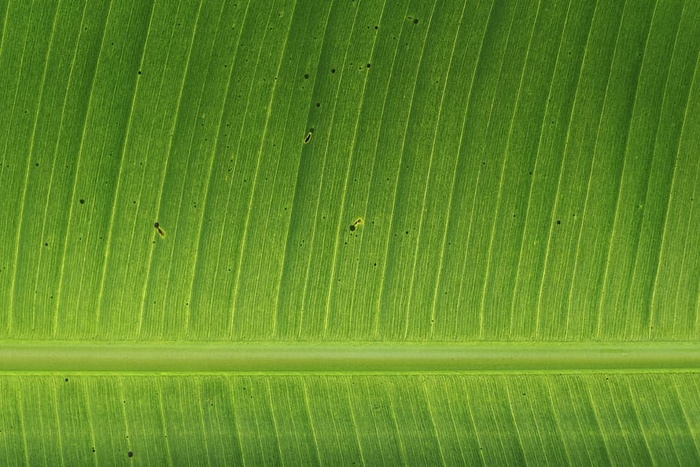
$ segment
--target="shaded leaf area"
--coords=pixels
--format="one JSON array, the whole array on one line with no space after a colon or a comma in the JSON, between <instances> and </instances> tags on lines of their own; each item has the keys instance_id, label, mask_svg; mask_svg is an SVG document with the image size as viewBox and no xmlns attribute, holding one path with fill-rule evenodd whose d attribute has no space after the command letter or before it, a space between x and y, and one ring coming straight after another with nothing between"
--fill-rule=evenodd
<instances>
[{"instance_id":1,"label":"shaded leaf area","mask_svg":"<svg viewBox=\"0 0 700 467\"><path fill-rule=\"evenodd\" d=\"M667 1L617 2L354 2L126 2L92 5L71 2L32 4L13 0L0 10L4 27L0 47L0 200L0 337L13 339L286 340L688 340L700 337L700 245L697 241L700 127L700 86L698 67L700 3Z\"/></svg>"},{"instance_id":2,"label":"shaded leaf area","mask_svg":"<svg viewBox=\"0 0 700 467\"><path fill-rule=\"evenodd\" d=\"M698 448L700 378L695 374L600 374L497 376L273 376L109 377L80 375L7 377L0 381L3 397L0 403L0 447L5 462L41 463L46 458L72 466L90 463L123 463L130 455L143 464L327 465L399 464L422 465L696 465L700 459Z\"/></svg>"}]
</instances>

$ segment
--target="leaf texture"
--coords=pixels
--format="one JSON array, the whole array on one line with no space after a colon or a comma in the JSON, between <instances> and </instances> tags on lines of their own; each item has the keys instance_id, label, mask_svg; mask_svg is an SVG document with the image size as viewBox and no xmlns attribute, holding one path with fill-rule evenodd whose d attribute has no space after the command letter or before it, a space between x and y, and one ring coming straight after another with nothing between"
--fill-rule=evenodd
<instances>
[{"instance_id":1,"label":"leaf texture","mask_svg":"<svg viewBox=\"0 0 700 467\"><path fill-rule=\"evenodd\" d=\"M461 345L630 345L681 346L693 355L685 364L630 372L578 367L574 357L559 370L524 373L505 365L499 370L357 374L326 369L318 374L93 371L79 366L69 370L3 366L0 447L9 463L121 463L128 453L148 464L430 464L640 464L691 465L698 462L698 340L700 336L700 244L697 240L700 130L700 4L692 1L394 1L28 2L11 0L0 5L0 349L39 343L59 353L65 346L143 344L229 345L343 345L359 343Z\"/></svg>"},{"instance_id":2,"label":"leaf texture","mask_svg":"<svg viewBox=\"0 0 700 467\"><path fill-rule=\"evenodd\" d=\"M42 463L49 459L70 465L123 464L130 459L143 464L214 465L355 464L534 465L580 465L641 464L686 465L700 460L697 444L698 382L696 375L622 374L600 374L580 375L501 376L497 375L362 376L150 376L9 376L1 381L3 397L0 442L6 459L22 460L29 464Z\"/></svg>"}]
</instances>

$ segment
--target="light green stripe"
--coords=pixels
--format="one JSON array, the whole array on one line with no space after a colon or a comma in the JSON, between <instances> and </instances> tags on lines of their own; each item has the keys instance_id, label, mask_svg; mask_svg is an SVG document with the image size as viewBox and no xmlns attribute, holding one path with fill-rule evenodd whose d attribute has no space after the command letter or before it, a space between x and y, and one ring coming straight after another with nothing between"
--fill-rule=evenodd
<instances>
[{"instance_id":1,"label":"light green stripe","mask_svg":"<svg viewBox=\"0 0 700 467\"><path fill-rule=\"evenodd\" d=\"M364 372L392 371L405 372L479 371L491 372L613 370L700 370L700 345L693 343L475 343L470 344L430 343L381 344L377 343L350 344L343 343L310 344L288 343L165 343L93 343L53 342L44 344L32 342L5 342L0 345L0 371L25 372L65 371L150 372L334 372L341 371Z\"/></svg>"}]
</instances>

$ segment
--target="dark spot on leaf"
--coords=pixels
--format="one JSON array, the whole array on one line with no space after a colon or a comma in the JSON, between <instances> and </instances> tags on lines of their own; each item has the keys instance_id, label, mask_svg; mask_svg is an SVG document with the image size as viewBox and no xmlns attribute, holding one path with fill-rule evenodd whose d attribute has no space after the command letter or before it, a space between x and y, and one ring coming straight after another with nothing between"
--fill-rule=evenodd
<instances>
[{"instance_id":1,"label":"dark spot on leaf","mask_svg":"<svg viewBox=\"0 0 700 467\"><path fill-rule=\"evenodd\" d=\"M84 199L80 199L79 202L80 204L84 204L85 202L85 200Z\"/></svg>"},{"instance_id":2,"label":"dark spot on leaf","mask_svg":"<svg viewBox=\"0 0 700 467\"><path fill-rule=\"evenodd\" d=\"M304 77L304 79L309 79L309 75L307 74L305 74Z\"/></svg>"},{"instance_id":3,"label":"dark spot on leaf","mask_svg":"<svg viewBox=\"0 0 700 467\"><path fill-rule=\"evenodd\" d=\"M372 67L371 66L371 64L369 63L365 66L368 68Z\"/></svg>"},{"instance_id":4,"label":"dark spot on leaf","mask_svg":"<svg viewBox=\"0 0 700 467\"><path fill-rule=\"evenodd\" d=\"M357 218L350 226L350 231L355 231L358 225L362 225L364 221L363 220L362 218Z\"/></svg>"},{"instance_id":5,"label":"dark spot on leaf","mask_svg":"<svg viewBox=\"0 0 700 467\"><path fill-rule=\"evenodd\" d=\"M165 236L165 232L160 226L158 222L155 222L154 225L159 235L164 238Z\"/></svg>"},{"instance_id":6,"label":"dark spot on leaf","mask_svg":"<svg viewBox=\"0 0 700 467\"><path fill-rule=\"evenodd\" d=\"M414 19L413 22L414 24L418 24L419 22L419 20L418 19Z\"/></svg>"},{"instance_id":7,"label":"dark spot on leaf","mask_svg":"<svg viewBox=\"0 0 700 467\"><path fill-rule=\"evenodd\" d=\"M133 452L131 451L129 451L128 454L127 454L129 458L133 457Z\"/></svg>"},{"instance_id":8,"label":"dark spot on leaf","mask_svg":"<svg viewBox=\"0 0 700 467\"><path fill-rule=\"evenodd\" d=\"M317 101L316 106L317 108L321 106L322 105L318 102Z\"/></svg>"},{"instance_id":9,"label":"dark spot on leaf","mask_svg":"<svg viewBox=\"0 0 700 467\"><path fill-rule=\"evenodd\" d=\"M556 222L558 225L562 223L560 222L562 221L558 220Z\"/></svg>"},{"instance_id":10,"label":"dark spot on leaf","mask_svg":"<svg viewBox=\"0 0 700 467\"><path fill-rule=\"evenodd\" d=\"M70 380L67 378L66 377L64 381L67 382Z\"/></svg>"},{"instance_id":11,"label":"dark spot on leaf","mask_svg":"<svg viewBox=\"0 0 700 467\"><path fill-rule=\"evenodd\" d=\"M44 246L48 246L49 244L48 243L44 243Z\"/></svg>"},{"instance_id":12,"label":"dark spot on leaf","mask_svg":"<svg viewBox=\"0 0 700 467\"><path fill-rule=\"evenodd\" d=\"M335 67L334 69L333 67L331 70L331 73L335 73L336 71Z\"/></svg>"}]
</instances>

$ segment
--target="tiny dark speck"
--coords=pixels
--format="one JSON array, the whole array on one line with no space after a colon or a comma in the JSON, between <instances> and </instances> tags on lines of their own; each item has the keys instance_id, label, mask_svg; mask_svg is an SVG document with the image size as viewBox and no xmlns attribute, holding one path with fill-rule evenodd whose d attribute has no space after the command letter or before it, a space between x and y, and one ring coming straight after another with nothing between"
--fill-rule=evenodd
<instances>
[{"instance_id":1,"label":"tiny dark speck","mask_svg":"<svg viewBox=\"0 0 700 467\"><path fill-rule=\"evenodd\" d=\"M372 67L371 66L371 64L369 63L365 66L368 68Z\"/></svg>"},{"instance_id":2,"label":"tiny dark speck","mask_svg":"<svg viewBox=\"0 0 700 467\"><path fill-rule=\"evenodd\" d=\"M558 225L562 223L560 222L562 221L558 220L556 222Z\"/></svg>"},{"instance_id":3,"label":"tiny dark speck","mask_svg":"<svg viewBox=\"0 0 700 467\"><path fill-rule=\"evenodd\" d=\"M154 225L155 228L159 228L159 223L157 222L155 222Z\"/></svg>"},{"instance_id":4,"label":"tiny dark speck","mask_svg":"<svg viewBox=\"0 0 700 467\"><path fill-rule=\"evenodd\" d=\"M418 19L414 19L413 22L414 24L418 24L419 22L419 20Z\"/></svg>"},{"instance_id":5,"label":"tiny dark speck","mask_svg":"<svg viewBox=\"0 0 700 467\"><path fill-rule=\"evenodd\" d=\"M140 69L138 72L138 75L141 75L142 73L142 72Z\"/></svg>"},{"instance_id":6,"label":"tiny dark speck","mask_svg":"<svg viewBox=\"0 0 700 467\"><path fill-rule=\"evenodd\" d=\"M321 106L322 105L318 102L317 101L316 106L317 108Z\"/></svg>"},{"instance_id":7,"label":"tiny dark speck","mask_svg":"<svg viewBox=\"0 0 700 467\"><path fill-rule=\"evenodd\" d=\"M84 199L80 199L79 202L80 204L84 204L85 202L85 200Z\"/></svg>"},{"instance_id":8,"label":"tiny dark speck","mask_svg":"<svg viewBox=\"0 0 700 467\"><path fill-rule=\"evenodd\" d=\"M133 457L133 452L131 451L129 451L127 455L129 456L127 457L131 457L129 458Z\"/></svg>"},{"instance_id":9,"label":"tiny dark speck","mask_svg":"<svg viewBox=\"0 0 700 467\"><path fill-rule=\"evenodd\" d=\"M307 74L305 74L304 77L304 79L309 79L309 75Z\"/></svg>"},{"instance_id":10,"label":"tiny dark speck","mask_svg":"<svg viewBox=\"0 0 700 467\"><path fill-rule=\"evenodd\" d=\"M39 165L38 161L36 164L35 162L35 166L38 167Z\"/></svg>"},{"instance_id":11,"label":"tiny dark speck","mask_svg":"<svg viewBox=\"0 0 700 467\"><path fill-rule=\"evenodd\" d=\"M49 244L48 243L44 243L44 246L48 246Z\"/></svg>"},{"instance_id":12,"label":"tiny dark speck","mask_svg":"<svg viewBox=\"0 0 700 467\"><path fill-rule=\"evenodd\" d=\"M70 380L67 378L66 377L64 381L67 382Z\"/></svg>"},{"instance_id":13,"label":"tiny dark speck","mask_svg":"<svg viewBox=\"0 0 700 467\"><path fill-rule=\"evenodd\" d=\"M356 230L356 226L354 225L350 225L349 229L351 230L349 231L354 231Z\"/></svg>"},{"instance_id":14,"label":"tiny dark speck","mask_svg":"<svg viewBox=\"0 0 700 467\"><path fill-rule=\"evenodd\" d=\"M335 73L336 71L336 70L334 67L332 70L331 68L331 73Z\"/></svg>"}]
</instances>

